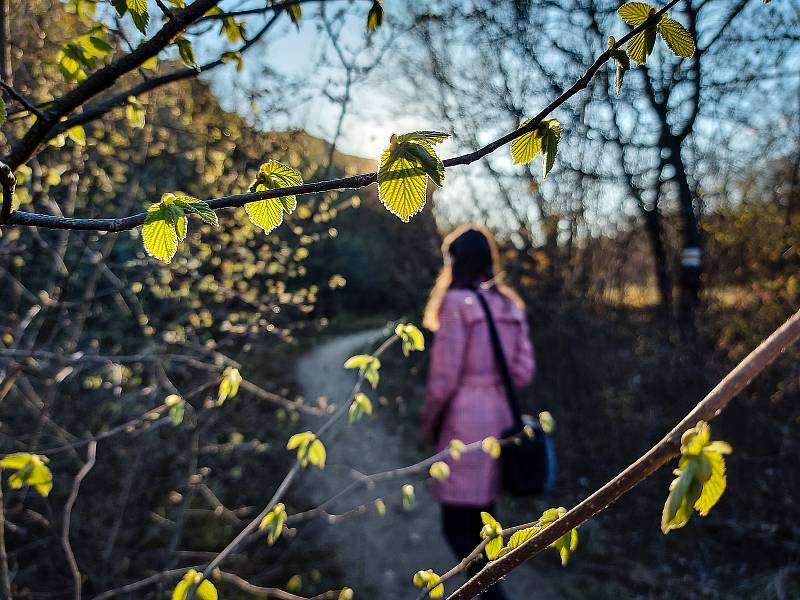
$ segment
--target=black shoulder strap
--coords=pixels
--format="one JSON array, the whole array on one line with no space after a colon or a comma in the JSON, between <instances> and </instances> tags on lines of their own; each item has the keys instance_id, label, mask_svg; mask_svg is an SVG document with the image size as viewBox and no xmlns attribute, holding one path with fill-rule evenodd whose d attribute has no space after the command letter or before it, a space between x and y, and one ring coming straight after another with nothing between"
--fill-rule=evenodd
<instances>
[{"instance_id":1,"label":"black shoulder strap","mask_svg":"<svg viewBox=\"0 0 800 600\"><path fill-rule=\"evenodd\" d=\"M506 391L507 399L516 425L521 428L522 426L522 420L515 386L511 377L508 365L503 350L497 329L487 301L480 291L475 291L478 299L486 315L491 341L497 366Z\"/></svg>"}]
</instances>

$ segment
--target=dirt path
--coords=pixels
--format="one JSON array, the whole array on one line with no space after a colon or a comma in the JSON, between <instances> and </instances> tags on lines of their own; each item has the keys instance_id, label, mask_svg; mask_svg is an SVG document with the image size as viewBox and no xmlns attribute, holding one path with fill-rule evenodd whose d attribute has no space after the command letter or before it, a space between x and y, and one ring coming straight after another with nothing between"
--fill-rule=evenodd
<instances>
[{"instance_id":1,"label":"dirt path","mask_svg":"<svg viewBox=\"0 0 800 600\"><path fill-rule=\"evenodd\" d=\"M439 523L439 507L428 493L424 482L415 479L416 505L409 511L402 510L400 488L406 481L395 480L339 501L329 512L340 514L377 497L383 498L388 509L384 517L378 516L372 505L366 514L357 515L332 525L323 525L316 541L335 554L335 563L342 576L342 584L354 588L357 599L410 600L417 596L411 581L414 572L428 567L441 574L456 562L442 538ZM352 481L351 468L364 473L372 473L402 466L414 461L415 454L399 433L394 414L384 410L375 402L376 416L345 428L328 449L328 465L324 471L308 473L298 492L311 505L324 501ZM295 375L308 402L313 402L321 395L338 404L351 392L355 376L342 368L344 361L354 354L368 352L383 336L382 330L371 330L338 337L318 347L303 357L296 366ZM506 588L512 598L552 598L557 596L533 569L521 568L509 578ZM308 421L309 428L319 425ZM447 586L451 589L460 579Z\"/></svg>"}]
</instances>

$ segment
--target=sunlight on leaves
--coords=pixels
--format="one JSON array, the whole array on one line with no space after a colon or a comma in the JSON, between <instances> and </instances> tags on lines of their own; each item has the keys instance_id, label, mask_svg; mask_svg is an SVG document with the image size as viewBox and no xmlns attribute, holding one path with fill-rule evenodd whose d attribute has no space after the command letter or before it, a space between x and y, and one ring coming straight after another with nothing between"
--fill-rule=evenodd
<instances>
[{"instance_id":1,"label":"sunlight on leaves","mask_svg":"<svg viewBox=\"0 0 800 600\"><path fill-rule=\"evenodd\" d=\"M355 355L347 360L344 364L344 368L349 369L358 369L360 374L370 383L373 389L377 387L380 378L379 371L381 363L378 358L371 355Z\"/></svg>"},{"instance_id":2,"label":"sunlight on leaves","mask_svg":"<svg viewBox=\"0 0 800 600\"><path fill-rule=\"evenodd\" d=\"M190 569L176 586L170 600L186 600L189 591L197 582L201 582L196 586L194 597L200 600L218 600L218 594L215 586L208 580L203 578L202 573L197 572L195 569Z\"/></svg>"},{"instance_id":3,"label":"sunlight on leaves","mask_svg":"<svg viewBox=\"0 0 800 600\"><path fill-rule=\"evenodd\" d=\"M238 393L239 387L242 380L242 377L238 369L231 367L227 367L223 374L223 377L219 385L216 405L220 406L229 398L235 397Z\"/></svg>"},{"instance_id":4,"label":"sunlight on leaves","mask_svg":"<svg viewBox=\"0 0 800 600\"><path fill-rule=\"evenodd\" d=\"M417 571L413 578L413 584L417 587L430 589L429 596L432 598L439 598L443 596L444 592L444 587L439 576L430 569Z\"/></svg>"},{"instance_id":5,"label":"sunlight on leaves","mask_svg":"<svg viewBox=\"0 0 800 600\"><path fill-rule=\"evenodd\" d=\"M283 213L291 214L297 206L296 196L291 195L261 200L246 204L245 208L252 223L268 234L283 222ZM255 180L250 187L249 192L259 192L302 185L303 181L299 173L293 169L277 161L271 160L261 165Z\"/></svg>"},{"instance_id":6,"label":"sunlight on leaves","mask_svg":"<svg viewBox=\"0 0 800 600\"><path fill-rule=\"evenodd\" d=\"M678 22L670 18L666 14L662 14L657 20L632 37L626 48L628 56L638 64L644 64L647 58L653 51L657 34L661 35L662 39L673 53L680 57L688 58L694 55L695 43L690 33ZM643 2L629 2L618 8L618 14L629 25L636 27L643 25L651 16L656 13L657 9Z\"/></svg>"},{"instance_id":7,"label":"sunlight on leaves","mask_svg":"<svg viewBox=\"0 0 800 600\"><path fill-rule=\"evenodd\" d=\"M429 176L438 186L443 186L445 174L443 163L432 146L448 138L449 134L431 131L421 131L404 134L400 136L393 134L390 139L390 145L383 153L379 162L378 177L379 197L386 208L404 222L408 222L411 217L421 211L426 201L427 180Z\"/></svg>"},{"instance_id":8,"label":"sunlight on leaves","mask_svg":"<svg viewBox=\"0 0 800 600\"><path fill-rule=\"evenodd\" d=\"M554 165L561 133L559 121L553 119L543 121L534 129L514 139L511 144L511 153L515 164L525 164L533 160L540 152L543 157L543 174L545 178ZM528 119L521 124L520 128L526 127L532 120Z\"/></svg>"},{"instance_id":9,"label":"sunlight on leaves","mask_svg":"<svg viewBox=\"0 0 800 600\"><path fill-rule=\"evenodd\" d=\"M395 330L395 334L402 339L402 349L405 356L409 356L410 352L415 351L424 351L425 347L424 337L421 331L413 324L398 324Z\"/></svg>"},{"instance_id":10,"label":"sunlight on leaves","mask_svg":"<svg viewBox=\"0 0 800 600\"><path fill-rule=\"evenodd\" d=\"M198 215L205 223L217 225L217 217L204 202L188 196L165 193L159 202L149 206L142 232L144 247L149 255L159 260L169 263L176 253L179 241L183 240L187 233L187 221L185 212Z\"/></svg>"},{"instance_id":11,"label":"sunlight on leaves","mask_svg":"<svg viewBox=\"0 0 800 600\"><path fill-rule=\"evenodd\" d=\"M45 456L21 452L9 454L0 461L0 468L15 470L8 478L9 485L13 489L19 489L27 485L32 487L42 496L47 497L53 486L53 479L51 471L46 465L50 460Z\"/></svg>"},{"instance_id":12,"label":"sunlight on leaves","mask_svg":"<svg viewBox=\"0 0 800 600\"><path fill-rule=\"evenodd\" d=\"M261 521L259 525L259 530L266 532L268 545L271 546L278 540L283 530L287 517L284 503L277 503L272 509Z\"/></svg>"},{"instance_id":13,"label":"sunlight on leaves","mask_svg":"<svg viewBox=\"0 0 800 600\"><path fill-rule=\"evenodd\" d=\"M503 547L503 540L501 534L503 529L500 523L488 512L481 512L481 518L483 525L480 535L481 539L489 540L485 547L485 552L488 560L495 560L499 555Z\"/></svg>"},{"instance_id":14,"label":"sunlight on leaves","mask_svg":"<svg viewBox=\"0 0 800 600\"><path fill-rule=\"evenodd\" d=\"M661 528L666 535L670 530L683 527L690 519L694 509L705 517L720 499L726 488L726 472L724 455L732 453L730 445L722 441L711 441L710 428L706 422L700 421L695 427L686 431L681 438L681 455L678 468L673 472L677 477L670 484L668 497L662 513Z\"/></svg>"},{"instance_id":15,"label":"sunlight on leaves","mask_svg":"<svg viewBox=\"0 0 800 600\"><path fill-rule=\"evenodd\" d=\"M287 450L297 449L297 458L303 467L311 464L321 469L324 469L326 460L326 450L322 442L321 442L312 431L308 431L292 435L287 444Z\"/></svg>"},{"instance_id":16,"label":"sunlight on leaves","mask_svg":"<svg viewBox=\"0 0 800 600\"><path fill-rule=\"evenodd\" d=\"M573 528L555 541L550 546L558 551L561 558L562 566L566 566L571 553L577 549L578 541L578 535L577 528ZM543 529L550 526L567 513L567 509L562 506L557 508L551 508L544 511L538 522L539 526Z\"/></svg>"},{"instance_id":17,"label":"sunlight on leaves","mask_svg":"<svg viewBox=\"0 0 800 600\"><path fill-rule=\"evenodd\" d=\"M359 392L355 396L349 408L349 421L351 424L359 420L364 414L369 415L373 415L373 406L371 401L366 394Z\"/></svg>"}]
</instances>

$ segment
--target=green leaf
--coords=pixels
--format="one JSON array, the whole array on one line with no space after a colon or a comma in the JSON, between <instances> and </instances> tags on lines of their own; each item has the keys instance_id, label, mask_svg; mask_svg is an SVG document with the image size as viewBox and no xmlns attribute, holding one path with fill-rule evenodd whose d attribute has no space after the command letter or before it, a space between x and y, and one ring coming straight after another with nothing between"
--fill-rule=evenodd
<instances>
[{"instance_id":1,"label":"green leaf","mask_svg":"<svg viewBox=\"0 0 800 600\"><path fill-rule=\"evenodd\" d=\"M430 476L435 479L439 481L443 481L449 478L450 474L450 469L446 462L440 461L436 461L430 466L429 471Z\"/></svg>"},{"instance_id":2,"label":"green leaf","mask_svg":"<svg viewBox=\"0 0 800 600\"><path fill-rule=\"evenodd\" d=\"M480 533L481 539L490 539L485 548L485 552L488 560L494 560L499 556L503 546L503 540L501 534L503 528L499 522L488 512L481 512L481 519L484 526Z\"/></svg>"},{"instance_id":3,"label":"green leaf","mask_svg":"<svg viewBox=\"0 0 800 600\"><path fill-rule=\"evenodd\" d=\"M482 444L481 445L482 451L490 456L494 459L498 459L500 457L502 449L500 444L498 440L493 436L488 436L482 440Z\"/></svg>"},{"instance_id":4,"label":"green leaf","mask_svg":"<svg viewBox=\"0 0 800 600\"><path fill-rule=\"evenodd\" d=\"M283 213L291 214L295 210L297 203L295 194L280 197L261 200L246 204L245 208L252 223L261 228L268 234L283 222ZM299 173L293 169L277 161L271 160L261 165L255 180L250 187L250 192L258 192L302 185L303 181Z\"/></svg>"},{"instance_id":5,"label":"green leaf","mask_svg":"<svg viewBox=\"0 0 800 600\"><path fill-rule=\"evenodd\" d=\"M126 108L126 117L131 127L140 129L145 126L145 110L142 104L134 97L132 96L127 99Z\"/></svg>"},{"instance_id":6,"label":"green leaf","mask_svg":"<svg viewBox=\"0 0 800 600\"><path fill-rule=\"evenodd\" d=\"M539 533L540 529L536 527L530 527L516 532L512 534L508 542L507 547L508 550L512 550L518 547Z\"/></svg>"},{"instance_id":7,"label":"green leaf","mask_svg":"<svg viewBox=\"0 0 800 600\"><path fill-rule=\"evenodd\" d=\"M176 207L164 205L160 202L149 207L142 231L144 247L149 255L164 262L169 263L177 251L178 241L178 219L183 216L183 212Z\"/></svg>"},{"instance_id":8,"label":"green leaf","mask_svg":"<svg viewBox=\"0 0 800 600\"><path fill-rule=\"evenodd\" d=\"M302 11L300 3L293 3L286 6L285 9L291 21L299 28L299 23L301 19L302 15Z\"/></svg>"},{"instance_id":9,"label":"green leaf","mask_svg":"<svg viewBox=\"0 0 800 600\"><path fill-rule=\"evenodd\" d=\"M384 17L384 10L381 3L381 0L374 0L371 8L368 14L367 21L367 31L374 31L382 26Z\"/></svg>"},{"instance_id":10,"label":"green leaf","mask_svg":"<svg viewBox=\"0 0 800 600\"><path fill-rule=\"evenodd\" d=\"M283 530L287 518L287 514L283 503L278 503L262 520L259 525L259 530L267 531L267 542L270 547L278 540Z\"/></svg>"},{"instance_id":11,"label":"green leaf","mask_svg":"<svg viewBox=\"0 0 800 600\"><path fill-rule=\"evenodd\" d=\"M189 591L196 582L200 581L193 596L199 600L218 600L218 594L214 585L208 580L203 578L202 574L191 568L176 586L170 600L186 600Z\"/></svg>"},{"instance_id":12,"label":"green leaf","mask_svg":"<svg viewBox=\"0 0 800 600\"><path fill-rule=\"evenodd\" d=\"M542 135L543 174L546 177L554 165L561 133L560 125L557 120L553 119L544 122L547 126Z\"/></svg>"},{"instance_id":13,"label":"green leaf","mask_svg":"<svg viewBox=\"0 0 800 600\"><path fill-rule=\"evenodd\" d=\"M180 36L174 40L178 49L179 55L181 59L188 67L197 69L198 67L196 63L192 44L189 40L182 36Z\"/></svg>"},{"instance_id":14,"label":"green leaf","mask_svg":"<svg viewBox=\"0 0 800 600\"><path fill-rule=\"evenodd\" d=\"M205 223L218 226L218 219L216 214L207 203L199 199L184 195L175 196L173 202L178 206L184 209L185 212L199 216Z\"/></svg>"},{"instance_id":15,"label":"green leaf","mask_svg":"<svg viewBox=\"0 0 800 600\"><path fill-rule=\"evenodd\" d=\"M700 458L704 458L710 465L710 476L703 482L701 495L694 504L694 508L698 511L701 516L707 516L711 508L718 502L725 490L726 486L726 477L725 460L721 453L710 450L706 448Z\"/></svg>"},{"instance_id":16,"label":"green leaf","mask_svg":"<svg viewBox=\"0 0 800 600\"><path fill-rule=\"evenodd\" d=\"M370 399L363 393L359 392L355 396L349 408L349 421L351 424L360 419L364 414L371 415L373 412L373 406Z\"/></svg>"},{"instance_id":17,"label":"green leaf","mask_svg":"<svg viewBox=\"0 0 800 600\"><path fill-rule=\"evenodd\" d=\"M85 146L87 138L84 128L79 125L71 128L67 130L67 135L72 141L81 146Z\"/></svg>"},{"instance_id":18,"label":"green leaf","mask_svg":"<svg viewBox=\"0 0 800 600\"><path fill-rule=\"evenodd\" d=\"M53 486L53 479L51 471L45 464L50 461L45 456L22 452L24 453L13 453L4 457L0 462L0 468L16 470L8 479L9 484L12 489L20 489L24 486L31 486L43 497L48 496Z\"/></svg>"},{"instance_id":19,"label":"green leaf","mask_svg":"<svg viewBox=\"0 0 800 600\"><path fill-rule=\"evenodd\" d=\"M424 351L425 347L424 337L422 333L417 327L412 324L398 324L395 330L395 334L401 338L404 356L409 356L410 352L415 351Z\"/></svg>"},{"instance_id":20,"label":"green leaf","mask_svg":"<svg viewBox=\"0 0 800 600\"><path fill-rule=\"evenodd\" d=\"M628 24L634 27L642 25L649 17L652 13L657 12L655 8L643 2L629 2L618 8L618 13L623 20Z\"/></svg>"},{"instance_id":21,"label":"green leaf","mask_svg":"<svg viewBox=\"0 0 800 600\"><path fill-rule=\"evenodd\" d=\"M657 26L658 32L668 47L679 57L689 58L693 56L695 51L695 43L691 34L679 22L664 15L663 14Z\"/></svg>"},{"instance_id":22,"label":"green leaf","mask_svg":"<svg viewBox=\"0 0 800 600\"><path fill-rule=\"evenodd\" d=\"M401 490L402 500L402 505L405 510L410 510L413 506L415 502L415 490L413 485L409 484L403 485Z\"/></svg>"},{"instance_id":23,"label":"green leaf","mask_svg":"<svg viewBox=\"0 0 800 600\"><path fill-rule=\"evenodd\" d=\"M414 585L418 587L425 587L429 590L429 596L432 598L441 598L444 592L444 587L439 576L431 570L418 571L414 576L413 581Z\"/></svg>"},{"instance_id":24,"label":"green leaf","mask_svg":"<svg viewBox=\"0 0 800 600\"><path fill-rule=\"evenodd\" d=\"M243 69L244 63L243 57L241 52L235 51L228 51L223 53L220 58L223 63L234 62L236 63L236 69L238 73Z\"/></svg>"},{"instance_id":25,"label":"green leaf","mask_svg":"<svg viewBox=\"0 0 800 600\"><path fill-rule=\"evenodd\" d=\"M431 177L438 186L444 183L444 166L432 146L450 136L443 133L430 131L410 132L400 136L393 134L390 139L390 146L383 152L379 164L378 175L379 197L386 208L405 222L422 209L426 201L427 177Z\"/></svg>"},{"instance_id":26,"label":"green leaf","mask_svg":"<svg viewBox=\"0 0 800 600\"><path fill-rule=\"evenodd\" d=\"M349 369L358 369L360 374L364 376L375 390L379 382L379 370L381 366L380 360L376 357L369 355L356 355L348 359L344 364L344 368Z\"/></svg>"},{"instance_id":27,"label":"green leaf","mask_svg":"<svg viewBox=\"0 0 800 600\"><path fill-rule=\"evenodd\" d=\"M130 13L135 26L143 34L145 34L149 23L149 16L147 0L126 0L127 7Z\"/></svg>"},{"instance_id":28,"label":"green leaf","mask_svg":"<svg viewBox=\"0 0 800 600\"><path fill-rule=\"evenodd\" d=\"M693 458L685 463L683 468L675 471L678 476L670 485L670 491L662 513L662 519L661 526L662 532L667 533L672 529L683 527L688 521L691 516L694 503L699 497L700 487L695 482L695 475L697 467L697 461ZM692 497L695 492L699 492L696 497Z\"/></svg>"},{"instance_id":29,"label":"green leaf","mask_svg":"<svg viewBox=\"0 0 800 600\"><path fill-rule=\"evenodd\" d=\"M181 425L184 419L186 402L177 395L178 401L171 405L169 410L168 415L174 426L178 426Z\"/></svg>"},{"instance_id":30,"label":"green leaf","mask_svg":"<svg viewBox=\"0 0 800 600\"><path fill-rule=\"evenodd\" d=\"M297 457L303 467L307 466L309 463L323 470L326 460L326 450L322 442L316 438L316 436L311 430L291 436L287 444L287 449L290 450L297 448Z\"/></svg>"},{"instance_id":31,"label":"green leaf","mask_svg":"<svg viewBox=\"0 0 800 600\"><path fill-rule=\"evenodd\" d=\"M232 367L228 367L223 374L223 377L219 385L216 405L221 406L228 398L232 398L237 395L242 378L238 369Z\"/></svg>"},{"instance_id":32,"label":"green leaf","mask_svg":"<svg viewBox=\"0 0 800 600\"><path fill-rule=\"evenodd\" d=\"M628 42L626 49L628 56L638 64L644 64L648 56L652 53L655 43L657 31L656 25L652 25L637 34Z\"/></svg>"},{"instance_id":33,"label":"green leaf","mask_svg":"<svg viewBox=\"0 0 800 600\"><path fill-rule=\"evenodd\" d=\"M542 139L538 127L514 139L511 144L511 153L515 164L525 164L533 160L537 154L541 151L542 145ZM525 127L532 119L527 119L521 123L520 128Z\"/></svg>"},{"instance_id":34,"label":"green leaf","mask_svg":"<svg viewBox=\"0 0 800 600\"><path fill-rule=\"evenodd\" d=\"M245 40L245 33L244 26L231 17L228 17L221 20L221 32L224 33L230 42L234 43Z\"/></svg>"}]
</instances>

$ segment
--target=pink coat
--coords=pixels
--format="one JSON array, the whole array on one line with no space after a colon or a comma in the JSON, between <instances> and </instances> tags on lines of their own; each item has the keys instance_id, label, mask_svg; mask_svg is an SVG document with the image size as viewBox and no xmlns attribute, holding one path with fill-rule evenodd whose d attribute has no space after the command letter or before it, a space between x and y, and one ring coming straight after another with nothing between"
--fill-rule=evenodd
<instances>
[{"instance_id":1,"label":"pink coat","mask_svg":"<svg viewBox=\"0 0 800 600\"><path fill-rule=\"evenodd\" d=\"M475 442L489 436L499 437L513 422L503 386L495 363L488 326L483 310L473 290L448 290L440 310L440 329L436 334L431 348L426 400L422 416L422 426L425 439L439 450L447 447L452 439L458 439L465 443ZM463 454L459 460L447 459L451 476L445 481L433 483L433 494L440 502L470 506L485 506L494 501L500 492L501 483L500 462L479 450ZM512 300L497 292L482 292L487 299L499 333L512 378L518 387L530 384L535 372L535 361L525 315ZM440 418L441 430L437 440L433 438Z\"/></svg>"}]
</instances>

